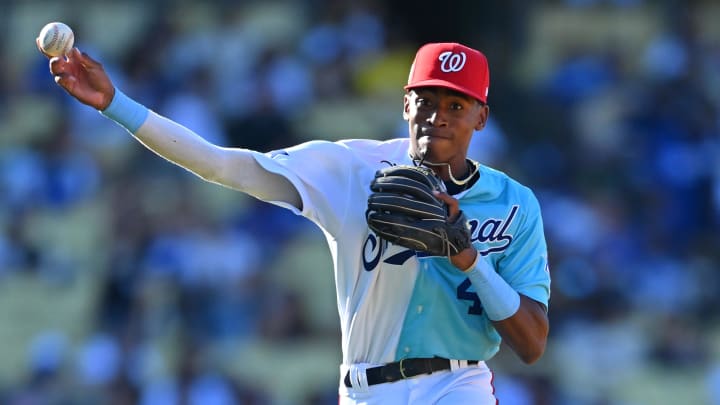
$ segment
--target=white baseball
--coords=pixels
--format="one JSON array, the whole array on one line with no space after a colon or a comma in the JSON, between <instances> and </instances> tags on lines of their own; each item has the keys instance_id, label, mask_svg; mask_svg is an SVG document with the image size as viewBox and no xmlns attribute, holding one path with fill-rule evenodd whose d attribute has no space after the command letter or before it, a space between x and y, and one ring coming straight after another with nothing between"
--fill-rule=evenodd
<instances>
[{"instance_id":1,"label":"white baseball","mask_svg":"<svg viewBox=\"0 0 720 405\"><path fill-rule=\"evenodd\" d=\"M74 43L74 34L71 28L67 25L61 22L52 22L45 25L40 32L39 37L39 44L42 50L47 54L54 57L67 54L72 48Z\"/></svg>"}]
</instances>

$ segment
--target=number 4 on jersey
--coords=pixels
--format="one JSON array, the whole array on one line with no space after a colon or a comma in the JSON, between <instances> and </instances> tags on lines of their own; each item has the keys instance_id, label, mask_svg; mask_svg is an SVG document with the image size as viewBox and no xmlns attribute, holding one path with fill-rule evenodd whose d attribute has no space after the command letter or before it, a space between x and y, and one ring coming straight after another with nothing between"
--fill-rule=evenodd
<instances>
[{"instance_id":1,"label":"number 4 on jersey","mask_svg":"<svg viewBox=\"0 0 720 405\"><path fill-rule=\"evenodd\" d=\"M471 282L469 278L466 278L457 288L457 299L471 301L472 305L468 309L468 314L475 315L481 315L483 312L483 308L480 300L476 293L468 290L471 286Z\"/></svg>"}]
</instances>

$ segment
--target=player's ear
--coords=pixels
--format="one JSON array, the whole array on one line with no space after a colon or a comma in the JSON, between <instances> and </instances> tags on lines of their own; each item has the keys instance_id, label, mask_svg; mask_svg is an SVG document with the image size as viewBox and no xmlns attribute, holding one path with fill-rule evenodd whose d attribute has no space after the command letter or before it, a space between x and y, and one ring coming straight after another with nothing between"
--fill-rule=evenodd
<instances>
[{"instance_id":1,"label":"player's ear","mask_svg":"<svg viewBox=\"0 0 720 405\"><path fill-rule=\"evenodd\" d=\"M409 119L410 98L409 93L406 93L403 98L403 119L407 121L409 120Z\"/></svg>"},{"instance_id":2,"label":"player's ear","mask_svg":"<svg viewBox=\"0 0 720 405\"><path fill-rule=\"evenodd\" d=\"M477 122L475 129L477 131L483 130L487 122L487 120L489 116L489 106L486 104L480 104L478 109Z\"/></svg>"}]
</instances>

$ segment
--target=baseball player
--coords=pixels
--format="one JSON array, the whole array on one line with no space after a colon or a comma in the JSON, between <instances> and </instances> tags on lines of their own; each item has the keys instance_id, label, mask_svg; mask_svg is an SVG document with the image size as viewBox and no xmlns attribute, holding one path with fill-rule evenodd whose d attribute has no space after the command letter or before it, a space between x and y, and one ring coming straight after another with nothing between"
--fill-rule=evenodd
<instances>
[{"instance_id":1,"label":"baseball player","mask_svg":"<svg viewBox=\"0 0 720 405\"><path fill-rule=\"evenodd\" d=\"M472 134L484 128L488 118L489 67L483 53L458 43L432 43L420 47L411 68L402 111L409 128L409 138L384 141L356 139L335 142L313 141L268 153L213 145L195 133L137 103L114 86L100 63L75 48L64 58L51 58L49 68L57 83L71 95L123 126L141 143L159 155L206 180L238 190L301 215L318 225L326 236L333 260L342 337L342 360L339 377L340 404L496 404L491 372L485 362L496 354L502 339L526 364L536 361L544 352L548 331L547 309L550 292L547 251L538 201L529 189L502 173L466 157Z\"/></svg>"}]
</instances>

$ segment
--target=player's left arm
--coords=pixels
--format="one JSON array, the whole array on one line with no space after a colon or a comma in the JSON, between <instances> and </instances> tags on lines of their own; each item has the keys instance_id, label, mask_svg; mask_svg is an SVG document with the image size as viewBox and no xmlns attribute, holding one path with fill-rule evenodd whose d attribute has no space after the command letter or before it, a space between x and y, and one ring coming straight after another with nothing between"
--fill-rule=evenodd
<instances>
[{"instance_id":1,"label":"player's left arm","mask_svg":"<svg viewBox=\"0 0 720 405\"><path fill-rule=\"evenodd\" d=\"M536 361L544 354L549 330L549 322L545 305L517 291L497 273L491 267L485 271L480 269L481 265L473 265L478 252L472 247L451 258L454 265L461 269L466 269L486 313L503 340L525 363L530 364Z\"/></svg>"},{"instance_id":2,"label":"player's left arm","mask_svg":"<svg viewBox=\"0 0 720 405\"><path fill-rule=\"evenodd\" d=\"M493 322L493 325L501 336L503 340L525 363L530 364L538 360L543 354L545 350L549 328L549 322L544 305L519 293L520 299L520 305L517 312L513 315L503 320Z\"/></svg>"},{"instance_id":3,"label":"player's left arm","mask_svg":"<svg viewBox=\"0 0 720 405\"><path fill-rule=\"evenodd\" d=\"M497 264L497 269L472 246L451 257L452 264L466 273L471 281L482 304L484 312L503 339L524 362L529 364L538 360L545 350L549 328L547 309L550 291L550 278L547 265L547 251L538 201L532 195L524 205L525 217L520 223L507 250ZM458 202L448 195L441 196L448 204L451 214L459 209Z\"/></svg>"}]
</instances>

